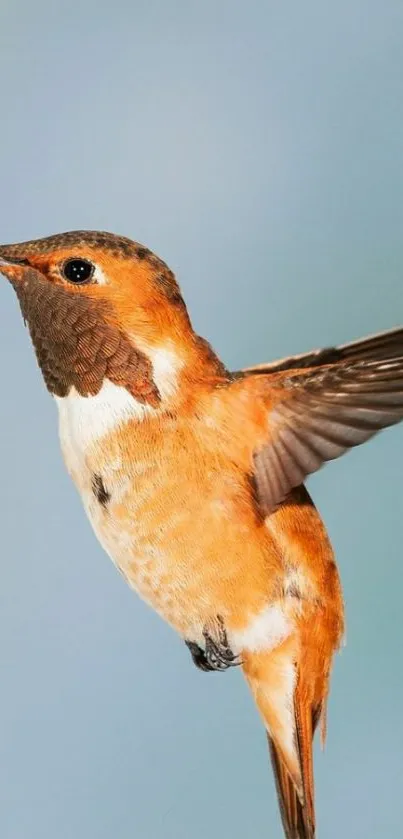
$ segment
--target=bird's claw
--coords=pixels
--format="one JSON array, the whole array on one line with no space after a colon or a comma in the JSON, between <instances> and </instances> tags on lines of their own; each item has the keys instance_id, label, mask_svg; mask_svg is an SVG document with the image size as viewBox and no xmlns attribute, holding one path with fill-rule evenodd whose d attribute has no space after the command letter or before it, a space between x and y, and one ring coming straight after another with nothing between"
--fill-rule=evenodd
<instances>
[{"instance_id":1,"label":"bird's claw","mask_svg":"<svg viewBox=\"0 0 403 839\"><path fill-rule=\"evenodd\" d=\"M205 641L205 657L211 670L224 671L230 667L237 666L241 664L240 658L234 654L229 645L226 631L222 622L220 621L218 640L214 639L206 629L203 633Z\"/></svg>"},{"instance_id":2,"label":"bird's claw","mask_svg":"<svg viewBox=\"0 0 403 839\"><path fill-rule=\"evenodd\" d=\"M185 641L186 645L188 648L191 654L193 662L197 668L204 672L210 672L214 670L210 665L207 659L205 652L197 643L190 641Z\"/></svg>"},{"instance_id":3,"label":"bird's claw","mask_svg":"<svg viewBox=\"0 0 403 839\"><path fill-rule=\"evenodd\" d=\"M238 666L242 663L240 657L234 654L230 647L223 620L221 618L217 618L212 628L205 627L203 634L205 645L204 651L196 642L186 640L186 644L192 656L193 661L197 668L205 672L211 672L213 671L222 672L231 667Z\"/></svg>"}]
</instances>

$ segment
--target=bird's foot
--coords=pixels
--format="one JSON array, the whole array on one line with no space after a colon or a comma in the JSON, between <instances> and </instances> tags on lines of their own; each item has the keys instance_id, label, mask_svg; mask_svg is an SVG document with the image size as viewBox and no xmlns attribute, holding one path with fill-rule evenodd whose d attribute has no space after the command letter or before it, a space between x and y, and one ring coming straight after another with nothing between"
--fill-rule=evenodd
<instances>
[{"instance_id":1,"label":"bird's foot","mask_svg":"<svg viewBox=\"0 0 403 839\"><path fill-rule=\"evenodd\" d=\"M193 662L197 668L204 672L212 672L215 668L211 667L209 663L205 652L197 643L190 641L185 641L186 645L188 648L191 654Z\"/></svg>"},{"instance_id":2,"label":"bird's foot","mask_svg":"<svg viewBox=\"0 0 403 839\"><path fill-rule=\"evenodd\" d=\"M240 658L234 654L229 645L227 634L223 621L220 617L217 621L217 631L213 636L206 628L203 633L205 641L205 655L210 668L216 670L223 671L231 667L240 665Z\"/></svg>"},{"instance_id":3,"label":"bird's foot","mask_svg":"<svg viewBox=\"0 0 403 839\"><path fill-rule=\"evenodd\" d=\"M229 644L226 630L222 618L217 617L215 621L203 630L203 635L205 643L205 647L204 651L196 642L185 641L191 653L194 664L201 670L205 672L210 672L215 671L222 672L233 666L239 666L241 663L239 656L235 655L231 649Z\"/></svg>"}]
</instances>

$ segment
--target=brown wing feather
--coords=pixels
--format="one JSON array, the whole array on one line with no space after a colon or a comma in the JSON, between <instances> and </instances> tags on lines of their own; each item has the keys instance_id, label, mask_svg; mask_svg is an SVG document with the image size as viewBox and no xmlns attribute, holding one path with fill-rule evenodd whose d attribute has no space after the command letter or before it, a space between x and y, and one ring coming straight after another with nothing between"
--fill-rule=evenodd
<instances>
[{"instance_id":1,"label":"brown wing feather","mask_svg":"<svg viewBox=\"0 0 403 839\"><path fill-rule=\"evenodd\" d=\"M393 329L372 335L358 340L333 347L315 349L309 352L287 357L247 368L241 372L257 375L267 375L294 369L303 369L332 364L336 364L341 361L366 360L376 357L382 353L392 358L395 351L398 355L402 350L403 336L403 330L400 326Z\"/></svg>"},{"instance_id":2,"label":"brown wing feather","mask_svg":"<svg viewBox=\"0 0 403 839\"><path fill-rule=\"evenodd\" d=\"M336 363L296 370L290 373L279 373L262 381L262 395L268 405L269 431L267 444L254 453L255 478L263 511L268 514L287 496L290 490L303 482L308 475L316 471L327 461L337 458L349 449L366 441L382 429L398 423L403 417L403 329L401 329L356 343L359 357L346 358ZM267 383L267 395L263 390Z\"/></svg>"}]
</instances>

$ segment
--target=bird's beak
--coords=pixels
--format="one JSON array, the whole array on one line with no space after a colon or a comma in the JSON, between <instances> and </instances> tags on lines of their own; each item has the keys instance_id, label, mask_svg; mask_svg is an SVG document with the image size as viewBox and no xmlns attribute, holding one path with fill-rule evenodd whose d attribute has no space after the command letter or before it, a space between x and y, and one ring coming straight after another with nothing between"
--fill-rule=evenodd
<instances>
[{"instance_id":1,"label":"bird's beak","mask_svg":"<svg viewBox=\"0 0 403 839\"><path fill-rule=\"evenodd\" d=\"M12 259L6 259L1 256L0 257L0 265L1 267L5 266L6 267L10 265L11 264L15 264L16 260L13 261Z\"/></svg>"},{"instance_id":2,"label":"bird's beak","mask_svg":"<svg viewBox=\"0 0 403 839\"><path fill-rule=\"evenodd\" d=\"M25 258L19 257L12 255L8 255L6 250L7 246L0 247L0 274L2 274L8 279L12 281L18 280L24 273L29 264Z\"/></svg>"}]
</instances>

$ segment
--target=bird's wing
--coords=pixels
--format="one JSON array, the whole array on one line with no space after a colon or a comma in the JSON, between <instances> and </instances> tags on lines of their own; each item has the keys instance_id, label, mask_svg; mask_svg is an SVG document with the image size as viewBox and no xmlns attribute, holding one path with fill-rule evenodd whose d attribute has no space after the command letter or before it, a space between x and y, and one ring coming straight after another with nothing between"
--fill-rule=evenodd
<instances>
[{"instance_id":1,"label":"bird's wing","mask_svg":"<svg viewBox=\"0 0 403 839\"><path fill-rule=\"evenodd\" d=\"M290 490L304 482L308 475L315 472L327 461L337 458L349 449L363 443L383 428L394 425L403 418L403 328L366 339L338 350L343 354L338 361L282 371L260 373L258 380L259 397L265 405L267 416L267 441L258 447L254 454L254 475L260 503L265 514L270 513L289 494ZM256 385L255 374L251 374Z\"/></svg>"},{"instance_id":2,"label":"bird's wing","mask_svg":"<svg viewBox=\"0 0 403 839\"><path fill-rule=\"evenodd\" d=\"M372 358L378 358L380 353L387 353L389 358L395 352L400 353L402 349L403 335L402 327L393 329L372 335L368 337L334 347L318 348L305 353L276 360L247 368L238 372L256 375L262 375L273 374L289 370L312 368L324 365L336 364L341 361L368 360Z\"/></svg>"}]
</instances>

